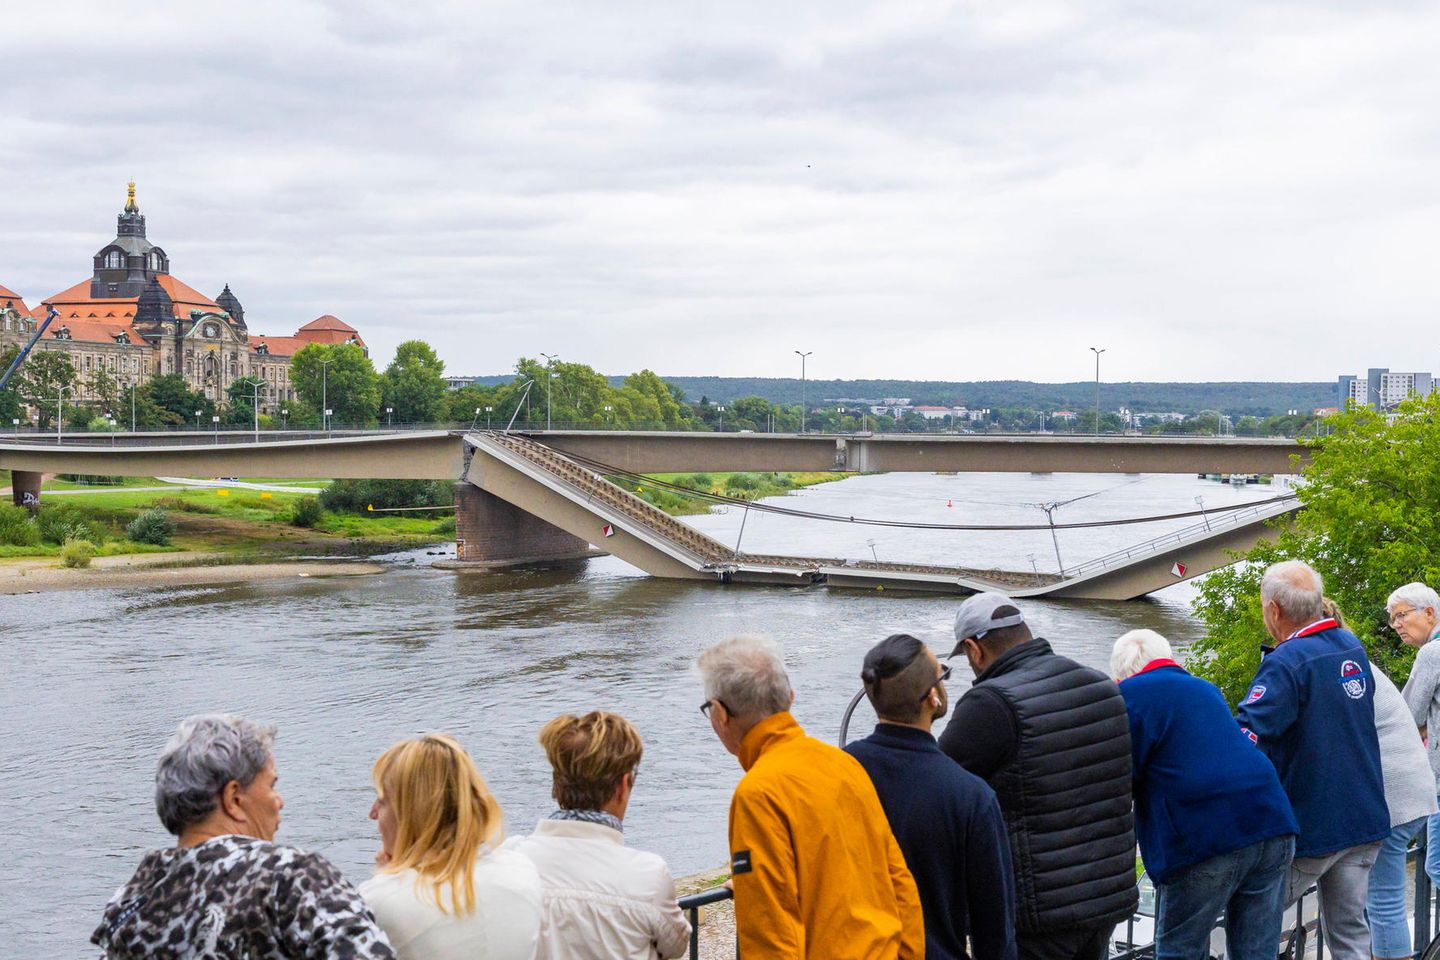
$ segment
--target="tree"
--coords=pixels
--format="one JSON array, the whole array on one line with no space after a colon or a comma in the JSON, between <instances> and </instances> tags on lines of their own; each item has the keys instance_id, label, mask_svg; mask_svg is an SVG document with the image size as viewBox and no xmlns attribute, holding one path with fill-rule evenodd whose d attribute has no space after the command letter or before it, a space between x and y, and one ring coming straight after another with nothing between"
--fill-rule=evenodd
<instances>
[{"instance_id":1,"label":"tree","mask_svg":"<svg viewBox=\"0 0 1440 960\"><path fill-rule=\"evenodd\" d=\"M255 422L255 411L256 387L259 387L259 397L262 401L266 399L267 384L263 379L253 376L239 377L227 388L228 404L223 416L223 422L228 425L241 426L252 426Z\"/></svg>"},{"instance_id":2,"label":"tree","mask_svg":"<svg viewBox=\"0 0 1440 960\"><path fill-rule=\"evenodd\" d=\"M498 399L499 388L469 386L453 391L449 391L444 398L445 408L443 419L453 423L469 424L474 421L483 426L488 419L484 407L493 407L488 416L491 426L503 426L513 409L508 408L502 413Z\"/></svg>"},{"instance_id":3,"label":"tree","mask_svg":"<svg viewBox=\"0 0 1440 960\"><path fill-rule=\"evenodd\" d=\"M1332 435L1302 440L1313 455L1297 493L1304 509L1288 527L1277 525L1275 538L1242 556L1246 563L1214 573L1203 581L1195 610L1208 627L1207 635L1190 649L1196 672L1221 686L1233 703L1242 695L1259 661L1259 643L1268 641L1260 618L1259 581L1265 566L1280 559L1298 558L1312 565L1325 579L1326 593L1342 607L1348 627L1361 639L1374 663L1394 676L1403 676L1414 654L1389 628L1385 602L1391 590L1412 581L1435 583L1440 578L1440 473L1433 466L1440 458L1440 394L1403 402L1393 421L1368 408L1355 408L1330 418Z\"/></svg>"},{"instance_id":4,"label":"tree","mask_svg":"<svg viewBox=\"0 0 1440 960\"><path fill-rule=\"evenodd\" d=\"M0 427L10 428L12 419L25 419L22 400L13 383L8 387L0 391ZM19 353L19 347L10 347L0 352L0 375L9 368L10 364Z\"/></svg>"},{"instance_id":5,"label":"tree","mask_svg":"<svg viewBox=\"0 0 1440 960\"><path fill-rule=\"evenodd\" d=\"M363 348L353 343L331 345L309 344L292 356L290 375L296 394L317 410L324 410L326 403L333 412L330 422L347 425L374 426L380 397L379 378Z\"/></svg>"},{"instance_id":6,"label":"tree","mask_svg":"<svg viewBox=\"0 0 1440 960\"><path fill-rule=\"evenodd\" d=\"M37 350L29 355L15 376L17 391L25 401L39 411L39 428L48 429L60 407L59 398L63 395L67 405L74 404L77 375L69 355L57 351Z\"/></svg>"},{"instance_id":7,"label":"tree","mask_svg":"<svg viewBox=\"0 0 1440 960\"><path fill-rule=\"evenodd\" d=\"M214 405L204 394L191 390L181 374L165 374L151 379L141 389L137 403L142 400L150 403L164 424L179 426L186 425L197 426L196 410L200 412L197 425L209 424L214 412Z\"/></svg>"},{"instance_id":8,"label":"tree","mask_svg":"<svg viewBox=\"0 0 1440 960\"><path fill-rule=\"evenodd\" d=\"M654 401L658 422L669 429L688 429L690 420L687 406L683 404L683 393L677 397L678 389L665 381L652 371L647 369L625 377L624 387L635 391L640 396Z\"/></svg>"},{"instance_id":9,"label":"tree","mask_svg":"<svg viewBox=\"0 0 1440 960\"><path fill-rule=\"evenodd\" d=\"M446 395L448 387L443 375L444 365L431 346L421 340L409 340L397 346L395 357L382 376L381 387L381 405L393 407L393 421L405 423L433 423L446 419L448 408Z\"/></svg>"},{"instance_id":10,"label":"tree","mask_svg":"<svg viewBox=\"0 0 1440 960\"><path fill-rule=\"evenodd\" d=\"M109 374L103 366L97 366L88 379L87 383L88 391L101 410L109 414L114 414L119 395L119 387L114 377Z\"/></svg>"}]
</instances>

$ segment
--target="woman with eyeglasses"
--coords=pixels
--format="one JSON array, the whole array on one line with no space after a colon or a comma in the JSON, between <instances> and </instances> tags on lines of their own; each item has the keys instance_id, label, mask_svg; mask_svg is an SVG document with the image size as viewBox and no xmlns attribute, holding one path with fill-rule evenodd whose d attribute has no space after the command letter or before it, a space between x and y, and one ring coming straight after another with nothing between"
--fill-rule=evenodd
<instances>
[{"instance_id":1,"label":"woman with eyeglasses","mask_svg":"<svg viewBox=\"0 0 1440 960\"><path fill-rule=\"evenodd\" d=\"M1410 676L1402 691L1415 722L1424 736L1433 725L1440 734L1440 644L1430 642L1440 638L1440 598L1434 589L1416 581L1396 589L1388 598L1386 608L1390 625L1406 644L1418 648ZM1428 826L1428 842L1425 869L1432 881L1440 884L1440 817L1431 817ZM1440 736L1427 738L1427 752L1430 766L1436 777L1437 793L1440 793Z\"/></svg>"},{"instance_id":2,"label":"woman with eyeglasses","mask_svg":"<svg viewBox=\"0 0 1440 960\"><path fill-rule=\"evenodd\" d=\"M540 881L533 863L515 852L496 848L503 837L501 809L467 751L453 737L436 733L401 742L385 752L372 768L376 797L369 816L377 822L381 839L377 874L360 889L401 960L533 960L537 950L542 902Z\"/></svg>"}]
</instances>

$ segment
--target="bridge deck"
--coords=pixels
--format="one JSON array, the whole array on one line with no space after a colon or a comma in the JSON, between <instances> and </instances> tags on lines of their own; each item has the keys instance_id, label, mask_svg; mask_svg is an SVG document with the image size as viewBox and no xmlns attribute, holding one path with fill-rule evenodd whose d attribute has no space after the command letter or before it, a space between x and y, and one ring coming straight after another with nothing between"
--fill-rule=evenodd
<instances>
[{"instance_id":1,"label":"bridge deck","mask_svg":"<svg viewBox=\"0 0 1440 960\"><path fill-rule=\"evenodd\" d=\"M655 575L689 579L715 579L729 583L809 583L841 588L881 588L963 594L995 589L1016 596L1052 595L1101 599L1132 599L1231 562L1229 550L1242 549L1263 532L1267 520L1294 511L1294 500L1257 505L1243 510L1219 514L1198 524L1056 574L838 558L745 553L732 548L678 520L545 445L520 435L492 432L470 436L472 483Z\"/></svg>"}]
</instances>

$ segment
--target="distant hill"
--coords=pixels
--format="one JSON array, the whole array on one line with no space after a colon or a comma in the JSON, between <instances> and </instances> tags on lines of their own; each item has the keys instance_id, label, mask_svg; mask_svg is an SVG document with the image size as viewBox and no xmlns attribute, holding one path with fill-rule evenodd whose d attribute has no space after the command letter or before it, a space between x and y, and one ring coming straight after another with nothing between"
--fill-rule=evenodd
<instances>
[{"instance_id":1,"label":"distant hill","mask_svg":"<svg viewBox=\"0 0 1440 960\"><path fill-rule=\"evenodd\" d=\"M1109 411L1123 406L1137 412L1178 412L1192 415L1202 410L1218 410L1232 417L1279 415L1292 408L1307 413L1316 407L1335 406L1337 387L1334 382L1218 382L1196 383L1136 382L1101 383L1101 405ZM963 382L890 380L807 380L804 397L812 404L831 399L876 400L887 397L908 397L914 404L997 408L1014 407L1034 409L1087 409L1094 404L1094 382L1044 383L1014 380ZM756 395L776 403L800 403L802 382L797 378L678 377L663 377L680 387L690 401L706 398L715 403L727 403L743 396ZM514 375L479 377L476 382L487 385L509 382ZM619 385L624 377L611 376L612 384Z\"/></svg>"}]
</instances>

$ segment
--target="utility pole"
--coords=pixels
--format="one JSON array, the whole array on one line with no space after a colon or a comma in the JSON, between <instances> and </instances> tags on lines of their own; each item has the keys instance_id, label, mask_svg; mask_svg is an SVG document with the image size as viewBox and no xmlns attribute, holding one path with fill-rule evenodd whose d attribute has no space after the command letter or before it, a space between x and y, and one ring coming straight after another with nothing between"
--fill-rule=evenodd
<instances>
[{"instance_id":1,"label":"utility pole","mask_svg":"<svg viewBox=\"0 0 1440 960\"><path fill-rule=\"evenodd\" d=\"M254 442L259 443L258 414L259 391L262 385L261 381L257 380L252 383L253 398L252 409L254 417Z\"/></svg>"},{"instance_id":2,"label":"utility pole","mask_svg":"<svg viewBox=\"0 0 1440 960\"><path fill-rule=\"evenodd\" d=\"M1100 355L1106 352L1106 348L1101 348L1089 347L1095 354L1096 367L1095 382L1095 435L1098 436L1100 432Z\"/></svg>"},{"instance_id":3,"label":"utility pole","mask_svg":"<svg viewBox=\"0 0 1440 960\"><path fill-rule=\"evenodd\" d=\"M57 445L63 444L63 399L65 391L71 388L61 385L58 390L58 397L54 398L57 403L57 417L56 421L57 435Z\"/></svg>"},{"instance_id":4,"label":"utility pole","mask_svg":"<svg viewBox=\"0 0 1440 960\"><path fill-rule=\"evenodd\" d=\"M542 352L542 356L546 357L547 361L547 432L551 431L552 427L552 417L553 407L552 403L553 385L553 365L558 356L546 354Z\"/></svg>"},{"instance_id":5,"label":"utility pole","mask_svg":"<svg viewBox=\"0 0 1440 960\"><path fill-rule=\"evenodd\" d=\"M801 434L808 432L807 425L805 389L806 379L806 358L814 352L808 351L803 352L797 349L792 352L800 356L802 365L801 402Z\"/></svg>"},{"instance_id":6,"label":"utility pole","mask_svg":"<svg viewBox=\"0 0 1440 960\"><path fill-rule=\"evenodd\" d=\"M330 428L329 419L331 411L328 405L328 365L334 361L333 358L318 361L322 367L322 413L323 427L327 434Z\"/></svg>"}]
</instances>

